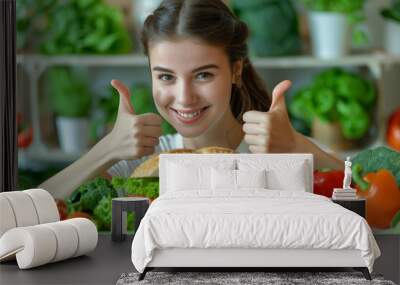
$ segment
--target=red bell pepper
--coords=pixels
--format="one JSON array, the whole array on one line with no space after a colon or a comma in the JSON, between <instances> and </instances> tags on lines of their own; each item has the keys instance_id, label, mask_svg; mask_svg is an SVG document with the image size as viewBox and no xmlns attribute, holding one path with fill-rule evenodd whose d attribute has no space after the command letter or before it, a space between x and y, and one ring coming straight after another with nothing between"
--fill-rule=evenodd
<instances>
[{"instance_id":1,"label":"red bell pepper","mask_svg":"<svg viewBox=\"0 0 400 285\"><path fill-rule=\"evenodd\" d=\"M366 219L371 226L379 228L389 228L393 219L400 210L400 190L397 185L396 179L392 172L386 169L381 169L376 172L367 173L363 178L361 177L362 169L361 163L353 166L353 176L354 180L357 184L357 195L366 199Z\"/></svg>"}]
</instances>

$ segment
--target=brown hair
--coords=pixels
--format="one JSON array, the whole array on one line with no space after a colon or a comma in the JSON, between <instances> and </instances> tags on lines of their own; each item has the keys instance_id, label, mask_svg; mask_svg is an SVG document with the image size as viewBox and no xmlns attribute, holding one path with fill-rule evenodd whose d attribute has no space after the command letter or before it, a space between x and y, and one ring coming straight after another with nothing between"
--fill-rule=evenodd
<instances>
[{"instance_id":1,"label":"brown hair","mask_svg":"<svg viewBox=\"0 0 400 285\"><path fill-rule=\"evenodd\" d=\"M249 33L247 25L233 14L227 6L220 0L164 0L154 12L146 18L142 30L141 39L145 54L148 55L149 43L177 37L195 37L209 44L223 47L228 55L231 66L238 60L243 60L243 68L241 76L241 84L234 84L232 90L230 105L233 114L238 121L243 123L242 118L244 112L251 110L268 111L270 107L271 101L264 84L262 80L253 67L248 57L248 48L246 43Z\"/></svg>"}]
</instances>

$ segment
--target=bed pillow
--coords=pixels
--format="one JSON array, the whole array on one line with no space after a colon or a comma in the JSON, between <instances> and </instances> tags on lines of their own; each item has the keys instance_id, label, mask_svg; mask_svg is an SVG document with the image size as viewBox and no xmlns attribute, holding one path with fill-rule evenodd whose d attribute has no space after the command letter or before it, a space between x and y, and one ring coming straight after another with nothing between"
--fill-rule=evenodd
<instances>
[{"instance_id":1,"label":"bed pillow","mask_svg":"<svg viewBox=\"0 0 400 285\"><path fill-rule=\"evenodd\" d=\"M232 169L217 169L213 167L211 169L211 189L214 190L224 189L229 191L236 190L236 171Z\"/></svg>"},{"instance_id":2,"label":"bed pillow","mask_svg":"<svg viewBox=\"0 0 400 285\"><path fill-rule=\"evenodd\" d=\"M186 166L181 164L175 163L169 163L168 168L168 191L182 191L194 189L205 189L210 187L209 179L206 177L209 176L210 168L205 167L193 166Z\"/></svg>"},{"instance_id":3,"label":"bed pillow","mask_svg":"<svg viewBox=\"0 0 400 285\"><path fill-rule=\"evenodd\" d=\"M305 170L303 169L307 166L303 163L302 164L298 164L294 167L288 171L281 171L278 169L270 169L267 174L268 186L269 189L285 190L302 191L306 192L307 186L307 179L305 175Z\"/></svg>"},{"instance_id":4,"label":"bed pillow","mask_svg":"<svg viewBox=\"0 0 400 285\"><path fill-rule=\"evenodd\" d=\"M269 169L267 173L268 189L284 190L299 191L306 191L307 185L307 178L305 174L306 173L305 169L306 165L304 161L301 163L293 164L291 168L283 171L277 168L273 169Z\"/></svg>"},{"instance_id":5,"label":"bed pillow","mask_svg":"<svg viewBox=\"0 0 400 285\"><path fill-rule=\"evenodd\" d=\"M240 188L267 188L267 177L266 175L267 173L265 169L261 169L263 170L236 170L236 175L237 187Z\"/></svg>"},{"instance_id":6,"label":"bed pillow","mask_svg":"<svg viewBox=\"0 0 400 285\"><path fill-rule=\"evenodd\" d=\"M217 169L235 169L236 163L234 160L226 161L222 161L218 160L217 162L212 164L212 166L204 163L200 164L190 163L190 161L180 161L174 162L170 161L167 165L167 191L173 191L198 190L211 190L211 172L212 168Z\"/></svg>"},{"instance_id":7,"label":"bed pillow","mask_svg":"<svg viewBox=\"0 0 400 285\"><path fill-rule=\"evenodd\" d=\"M234 170L220 169L212 168L211 173L211 188L214 190L224 190L231 191L238 190L242 188L267 188L266 179L266 173L265 169L261 170L252 171L246 170Z\"/></svg>"},{"instance_id":8,"label":"bed pillow","mask_svg":"<svg viewBox=\"0 0 400 285\"><path fill-rule=\"evenodd\" d=\"M305 160L279 161L268 162L257 159L252 160L238 160L238 166L239 170L245 170L256 171L263 168L266 169L266 174L267 188L273 190L306 191L307 187L307 179L306 175L307 171L307 165Z\"/></svg>"}]
</instances>

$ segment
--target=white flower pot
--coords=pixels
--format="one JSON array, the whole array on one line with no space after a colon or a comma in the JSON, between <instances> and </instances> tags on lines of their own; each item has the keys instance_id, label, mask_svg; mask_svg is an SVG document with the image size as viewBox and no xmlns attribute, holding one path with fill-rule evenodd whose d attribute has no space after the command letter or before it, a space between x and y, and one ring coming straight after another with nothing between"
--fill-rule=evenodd
<instances>
[{"instance_id":1,"label":"white flower pot","mask_svg":"<svg viewBox=\"0 0 400 285\"><path fill-rule=\"evenodd\" d=\"M133 11L134 21L135 23L139 30L147 17L148 16L158 7L162 0L133 0Z\"/></svg>"},{"instance_id":2,"label":"white flower pot","mask_svg":"<svg viewBox=\"0 0 400 285\"><path fill-rule=\"evenodd\" d=\"M83 152L87 149L88 145L89 123L88 119L86 118L59 117L58 117L57 117L56 121L57 129L58 136L61 149L65 152L73 154L79 154Z\"/></svg>"},{"instance_id":3,"label":"white flower pot","mask_svg":"<svg viewBox=\"0 0 400 285\"><path fill-rule=\"evenodd\" d=\"M345 15L339 13L323 12L310 12L308 19L309 19L309 25L311 36L312 51L315 57L326 59L331 59L341 57L348 53L350 41L350 27L347 19Z\"/></svg>"},{"instance_id":4,"label":"white flower pot","mask_svg":"<svg viewBox=\"0 0 400 285\"><path fill-rule=\"evenodd\" d=\"M385 30L384 43L384 47L387 52L391 54L398 55L400 55L400 22L394 21L395 20L386 19L385 22Z\"/></svg>"}]
</instances>

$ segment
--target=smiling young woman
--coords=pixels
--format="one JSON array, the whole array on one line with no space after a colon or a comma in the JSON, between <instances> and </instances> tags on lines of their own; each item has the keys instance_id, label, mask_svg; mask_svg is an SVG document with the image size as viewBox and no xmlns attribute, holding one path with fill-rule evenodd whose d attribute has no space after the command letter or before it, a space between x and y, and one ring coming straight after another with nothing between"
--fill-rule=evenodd
<instances>
[{"instance_id":1,"label":"smiling young woman","mask_svg":"<svg viewBox=\"0 0 400 285\"><path fill-rule=\"evenodd\" d=\"M150 113L137 116L130 102L130 94L128 88L118 80L111 80L112 86L118 90L120 98L118 114L113 130L92 148L87 154L39 186L52 192L55 197L66 198L79 185L105 171L114 176L129 176L135 168L151 154L178 148L187 148L194 149L211 146L216 146L230 148L239 152L266 153L314 153L314 167L343 168L343 163L334 156L323 151L311 141L294 130L290 122L283 94L290 88L291 82L286 80L276 86L270 98L262 81L249 60L247 47L248 29L245 23L239 20L221 0L165 0L145 21L142 33L142 43L149 60L152 82L152 92L155 104L160 115ZM161 129L162 116L177 130L177 134L162 136Z\"/></svg>"}]
</instances>

